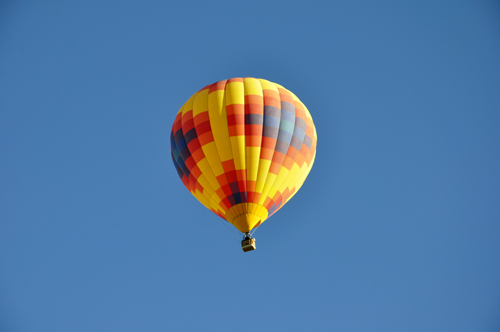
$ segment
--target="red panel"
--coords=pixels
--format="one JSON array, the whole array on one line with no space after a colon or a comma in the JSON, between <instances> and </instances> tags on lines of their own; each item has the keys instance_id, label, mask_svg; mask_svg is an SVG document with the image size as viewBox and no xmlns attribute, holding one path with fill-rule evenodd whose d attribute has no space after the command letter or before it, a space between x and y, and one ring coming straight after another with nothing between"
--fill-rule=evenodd
<instances>
[{"instance_id":1,"label":"red panel","mask_svg":"<svg viewBox=\"0 0 500 332\"><path fill-rule=\"evenodd\" d=\"M292 160L293 162L297 156L299 152L295 147L291 146L289 146L289 148L287 152L287 154L286 156L290 157Z\"/></svg>"},{"instance_id":2,"label":"red panel","mask_svg":"<svg viewBox=\"0 0 500 332\"><path fill-rule=\"evenodd\" d=\"M202 147L201 146L201 145L198 138L196 138L187 144L189 145L187 145L190 152L193 153Z\"/></svg>"},{"instance_id":3,"label":"red panel","mask_svg":"<svg viewBox=\"0 0 500 332\"><path fill-rule=\"evenodd\" d=\"M271 164L269 172L274 174L277 175L278 175L279 171L281 168L281 163L277 163L273 161Z\"/></svg>"},{"instance_id":4,"label":"red panel","mask_svg":"<svg viewBox=\"0 0 500 332\"><path fill-rule=\"evenodd\" d=\"M294 105L294 102L292 97L289 93L289 92L281 88L278 88L280 95L280 100L283 102L287 102L293 105Z\"/></svg>"},{"instance_id":5,"label":"red panel","mask_svg":"<svg viewBox=\"0 0 500 332\"><path fill-rule=\"evenodd\" d=\"M217 180L220 185L223 186L228 184L228 182L226 178L225 174L220 174L222 175L217 176Z\"/></svg>"},{"instance_id":6,"label":"red panel","mask_svg":"<svg viewBox=\"0 0 500 332\"><path fill-rule=\"evenodd\" d=\"M227 118L228 126L239 125L244 125L245 123L245 119L244 114L230 114L232 115L228 115Z\"/></svg>"},{"instance_id":7,"label":"red panel","mask_svg":"<svg viewBox=\"0 0 500 332\"><path fill-rule=\"evenodd\" d=\"M210 131L198 136L199 141L202 146L207 144L213 141L214 141L213 135L211 131Z\"/></svg>"},{"instance_id":8,"label":"red panel","mask_svg":"<svg viewBox=\"0 0 500 332\"><path fill-rule=\"evenodd\" d=\"M220 188L216 190L216 192L220 199L223 200L226 196L222 188Z\"/></svg>"},{"instance_id":9,"label":"red panel","mask_svg":"<svg viewBox=\"0 0 500 332\"><path fill-rule=\"evenodd\" d=\"M206 111L198 114L194 117L194 121L195 125L197 125L210 120L208 111Z\"/></svg>"},{"instance_id":10,"label":"red panel","mask_svg":"<svg viewBox=\"0 0 500 332\"><path fill-rule=\"evenodd\" d=\"M282 165L283 161L284 161L285 155L282 153L278 151L275 151L273 157L272 161L280 165Z\"/></svg>"},{"instance_id":11,"label":"red panel","mask_svg":"<svg viewBox=\"0 0 500 332\"><path fill-rule=\"evenodd\" d=\"M245 95L245 106L254 104L256 106L252 106L252 108L259 106L261 111L261 112L257 114L262 114L263 97L259 95ZM258 112L253 112L256 113Z\"/></svg>"},{"instance_id":12,"label":"red panel","mask_svg":"<svg viewBox=\"0 0 500 332\"><path fill-rule=\"evenodd\" d=\"M196 165L190 170L192 175L197 179L199 178L202 173L198 166Z\"/></svg>"},{"instance_id":13,"label":"red panel","mask_svg":"<svg viewBox=\"0 0 500 332\"><path fill-rule=\"evenodd\" d=\"M244 83L242 82L244 82L243 78L237 77L236 78L232 78L227 81L227 83L238 82Z\"/></svg>"},{"instance_id":14,"label":"red panel","mask_svg":"<svg viewBox=\"0 0 500 332\"><path fill-rule=\"evenodd\" d=\"M195 162L193 157L191 156L190 156L186 159L185 164L189 171L191 172L194 167L195 165L196 167L196 162Z\"/></svg>"},{"instance_id":15,"label":"red panel","mask_svg":"<svg viewBox=\"0 0 500 332\"><path fill-rule=\"evenodd\" d=\"M227 181L230 183L237 182L238 180L236 174L236 172L234 171L228 171L230 172L226 172Z\"/></svg>"},{"instance_id":16,"label":"red panel","mask_svg":"<svg viewBox=\"0 0 500 332\"><path fill-rule=\"evenodd\" d=\"M192 156L194 160L197 163L204 159L205 157L203 150L201 148L199 149L198 149L192 153Z\"/></svg>"},{"instance_id":17,"label":"red panel","mask_svg":"<svg viewBox=\"0 0 500 332\"><path fill-rule=\"evenodd\" d=\"M235 170L234 162L233 160L223 161L222 164L223 168L226 173ZM235 182L233 181L228 181L231 182Z\"/></svg>"},{"instance_id":18,"label":"red panel","mask_svg":"<svg viewBox=\"0 0 500 332\"><path fill-rule=\"evenodd\" d=\"M264 89L263 91L264 95L263 102L264 100L264 105L273 106L280 108L281 108L280 99L280 97L278 93L272 90Z\"/></svg>"},{"instance_id":19,"label":"red panel","mask_svg":"<svg viewBox=\"0 0 500 332\"><path fill-rule=\"evenodd\" d=\"M263 106L262 102L260 103L245 104L245 113L248 114L263 114Z\"/></svg>"},{"instance_id":20,"label":"red panel","mask_svg":"<svg viewBox=\"0 0 500 332\"><path fill-rule=\"evenodd\" d=\"M232 104L226 106L226 114L229 115L240 114L244 114L245 112L245 105L241 104Z\"/></svg>"},{"instance_id":21,"label":"red panel","mask_svg":"<svg viewBox=\"0 0 500 332\"><path fill-rule=\"evenodd\" d=\"M245 125L245 134L248 135L255 135L261 137L263 132L263 125L251 124L247 124L249 125Z\"/></svg>"},{"instance_id":22,"label":"red panel","mask_svg":"<svg viewBox=\"0 0 500 332\"><path fill-rule=\"evenodd\" d=\"M222 188L222 189L226 197L232 195L232 191L229 185L228 184L220 187Z\"/></svg>"},{"instance_id":23,"label":"red panel","mask_svg":"<svg viewBox=\"0 0 500 332\"><path fill-rule=\"evenodd\" d=\"M292 167L294 163L294 159L293 159L288 156L286 156L284 161L282 165L283 166L289 170L291 170Z\"/></svg>"},{"instance_id":24,"label":"red panel","mask_svg":"<svg viewBox=\"0 0 500 332\"><path fill-rule=\"evenodd\" d=\"M270 149L262 147L261 152L260 158L263 159L268 160L272 160L274 152L274 149Z\"/></svg>"},{"instance_id":25,"label":"red panel","mask_svg":"<svg viewBox=\"0 0 500 332\"><path fill-rule=\"evenodd\" d=\"M238 185L240 192L241 194L242 192L242 195L247 192L247 187L246 178L242 178L244 179L238 181Z\"/></svg>"},{"instance_id":26,"label":"red panel","mask_svg":"<svg viewBox=\"0 0 500 332\"><path fill-rule=\"evenodd\" d=\"M210 121L206 121L205 122L197 124L196 127L196 132L198 136L204 135L203 134L211 131Z\"/></svg>"},{"instance_id":27,"label":"red panel","mask_svg":"<svg viewBox=\"0 0 500 332\"><path fill-rule=\"evenodd\" d=\"M260 147L262 142L262 136L256 136L258 135L250 136L247 133L246 140L246 146L253 147Z\"/></svg>"},{"instance_id":28,"label":"red panel","mask_svg":"<svg viewBox=\"0 0 500 332\"><path fill-rule=\"evenodd\" d=\"M256 181L247 181L247 191L252 192L254 192L256 187Z\"/></svg>"},{"instance_id":29,"label":"red panel","mask_svg":"<svg viewBox=\"0 0 500 332\"><path fill-rule=\"evenodd\" d=\"M210 85L209 92L210 93L211 93L218 90L225 90L225 87L227 80L221 80L223 81L219 81Z\"/></svg>"},{"instance_id":30,"label":"red panel","mask_svg":"<svg viewBox=\"0 0 500 332\"><path fill-rule=\"evenodd\" d=\"M202 194L204 190L204 189L201 185L201 183L200 185L197 181L196 183L196 187Z\"/></svg>"}]
</instances>

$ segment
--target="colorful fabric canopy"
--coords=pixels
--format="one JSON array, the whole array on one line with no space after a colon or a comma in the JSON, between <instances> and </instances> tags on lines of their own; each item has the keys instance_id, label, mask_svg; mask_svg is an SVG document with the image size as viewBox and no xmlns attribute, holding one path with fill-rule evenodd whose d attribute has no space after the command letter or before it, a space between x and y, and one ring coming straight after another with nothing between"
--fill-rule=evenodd
<instances>
[{"instance_id":1,"label":"colorful fabric canopy","mask_svg":"<svg viewBox=\"0 0 500 332\"><path fill-rule=\"evenodd\" d=\"M248 78L233 78L208 85L193 95L180 109L173 124L171 135L171 151L173 161L180 178L188 190L204 205L213 212L229 222L242 232L248 232L259 225L283 206L301 187L312 167L315 158L317 135L310 113L305 106L293 93L279 85L262 79Z\"/></svg>"}]
</instances>

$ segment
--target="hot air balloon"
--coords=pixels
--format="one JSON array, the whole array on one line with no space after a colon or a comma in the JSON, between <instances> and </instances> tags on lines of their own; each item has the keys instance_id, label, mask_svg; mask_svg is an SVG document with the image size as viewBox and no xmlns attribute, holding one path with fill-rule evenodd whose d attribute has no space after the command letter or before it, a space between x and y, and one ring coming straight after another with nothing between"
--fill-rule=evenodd
<instances>
[{"instance_id":1,"label":"hot air balloon","mask_svg":"<svg viewBox=\"0 0 500 332\"><path fill-rule=\"evenodd\" d=\"M227 221L244 234L242 248L244 252L256 249L255 241L250 232L260 225L290 200L303 184L313 165L316 152L317 134L311 115L303 103L291 92L280 85L263 79L249 78L233 78L208 85L191 96L178 112L171 131L171 153L174 165L181 180L194 197L215 214Z\"/></svg>"}]
</instances>

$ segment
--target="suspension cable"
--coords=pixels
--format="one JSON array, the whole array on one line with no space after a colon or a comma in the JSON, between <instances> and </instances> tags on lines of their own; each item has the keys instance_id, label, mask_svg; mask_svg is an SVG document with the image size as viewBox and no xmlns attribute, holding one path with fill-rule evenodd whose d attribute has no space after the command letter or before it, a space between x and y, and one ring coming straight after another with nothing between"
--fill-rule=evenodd
<instances>
[{"instance_id":1,"label":"suspension cable","mask_svg":"<svg viewBox=\"0 0 500 332\"><path fill-rule=\"evenodd\" d=\"M235 230L231 228L223 221L219 218L217 218L225 227L226 228L230 231L234 233L235 233L235 234L237 238L239 242L240 240L239 233L235 231Z\"/></svg>"},{"instance_id":2,"label":"suspension cable","mask_svg":"<svg viewBox=\"0 0 500 332\"><path fill-rule=\"evenodd\" d=\"M260 225L256 227L252 230L254 231L249 234L253 237L253 235L260 226L262 224L258 224Z\"/></svg>"}]
</instances>

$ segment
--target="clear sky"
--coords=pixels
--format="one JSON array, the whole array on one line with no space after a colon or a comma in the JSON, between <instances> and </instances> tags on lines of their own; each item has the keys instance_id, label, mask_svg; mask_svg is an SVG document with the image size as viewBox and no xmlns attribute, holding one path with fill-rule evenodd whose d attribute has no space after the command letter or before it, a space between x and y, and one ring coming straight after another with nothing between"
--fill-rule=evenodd
<instances>
[{"instance_id":1,"label":"clear sky","mask_svg":"<svg viewBox=\"0 0 500 332\"><path fill-rule=\"evenodd\" d=\"M452 1L95 1L3 1L0 10L0 332L175 331L233 331L243 328L255 331L454 331L495 332L500 330L500 6L497 1ZM238 237L191 196L178 178L170 156L169 134L177 111L194 92L217 80L247 76L262 78L279 83L296 94L309 108L318 132L317 159L305 184L292 200L257 230L257 251L242 253Z\"/></svg>"}]
</instances>

